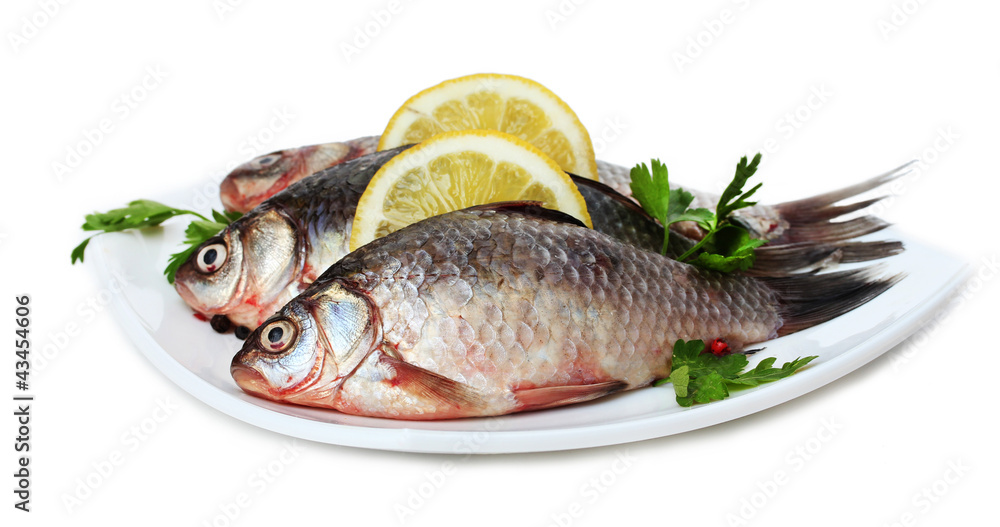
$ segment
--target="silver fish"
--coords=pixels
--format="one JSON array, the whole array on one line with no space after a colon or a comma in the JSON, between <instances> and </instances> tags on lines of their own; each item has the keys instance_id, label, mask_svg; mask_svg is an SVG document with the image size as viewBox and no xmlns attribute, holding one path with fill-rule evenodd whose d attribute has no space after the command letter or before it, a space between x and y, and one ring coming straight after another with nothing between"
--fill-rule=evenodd
<instances>
[{"instance_id":1,"label":"silver fish","mask_svg":"<svg viewBox=\"0 0 1000 527\"><path fill-rule=\"evenodd\" d=\"M253 332L232 362L231 372L238 385L248 393L271 400L332 409L351 414L402 419L436 419L496 415L568 405L647 385L670 374L672 346L677 339L724 339L734 350L821 323L867 302L893 285L900 277L879 278L873 269L773 278L757 278L706 271L636 247L596 231L563 214L532 206L496 204L436 216L387 235L342 258L301 294Z\"/></svg>"},{"instance_id":2,"label":"silver fish","mask_svg":"<svg viewBox=\"0 0 1000 527\"><path fill-rule=\"evenodd\" d=\"M254 328L307 286L328 267L347 254L351 227L358 200L372 177L383 164L408 146L388 151L370 154L339 164L298 182L267 200L196 250L176 274L175 287L186 303L199 313L214 317L224 316L239 327ZM865 189L874 188L906 172L901 168L843 191L814 197L803 206L777 206L773 208L785 224L782 237L803 233L787 242L811 246L809 251L786 247L780 238L763 250L755 274L778 275L806 267L845 261L861 261L888 256L903 249L897 242L851 244L847 240L884 228L887 224L876 218L865 217L847 222L830 222L843 208L831 204ZM658 251L663 237L662 228L629 199L598 183L576 178L597 230L649 250ZM683 237L678 236L677 243L683 244Z\"/></svg>"},{"instance_id":3,"label":"silver fish","mask_svg":"<svg viewBox=\"0 0 1000 527\"><path fill-rule=\"evenodd\" d=\"M853 204L851 209L828 207L833 203L871 189L908 173L913 168L911 163L879 177L839 191L839 198L832 200L833 194L823 195L812 198L814 203L793 202L775 206L760 204L737 212L735 217L758 238L783 242L823 240L827 242L842 241L884 228L886 224L876 218L864 217L839 227L838 233L829 232L829 219L870 206L875 200ZM337 142L287 149L257 158L237 168L223 182L220 190L225 209L247 212L267 198L297 181L348 160L374 152L380 136L369 136L342 142ZM629 168L597 159L598 172L601 183L625 197L631 195ZM718 198L716 194L685 188L695 196L691 206L713 209ZM698 239L704 234L694 223L684 222L671 227L677 232L693 239ZM810 229L802 225L807 222L823 228L825 232L812 232L802 235ZM807 215L807 205L823 210L826 215ZM798 234L790 233L798 225Z\"/></svg>"},{"instance_id":4,"label":"silver fish","mask_svg":"<svg viewBox=\"0 0 1000 527\"><path fill-rule=\"evenodd\" d=\"M378 143L378 136L369 136L342 142L336 142L286 149L259 156L239 166L226 176L220 186L220 198L226 210L246 213L267 199L301 179L338 164L374 152Z\"/></svg>"},{"instance_id":5,"label":"silver fish","mask_svg":"<svg viewBox=\"0 0 1000 527\"><path fill-rule=\"evenodd\" d=\"M358 200L376 171L403 148L367 155L332 167L319 176L304 179L270 198L230 225L217 236L203 243L178 270L175 279L175 288L186 303L199 313L209 316L226 316L233 324L254 328L303 289L328 267L347 253L354 214Z\"/></svg>"}]
</instances>

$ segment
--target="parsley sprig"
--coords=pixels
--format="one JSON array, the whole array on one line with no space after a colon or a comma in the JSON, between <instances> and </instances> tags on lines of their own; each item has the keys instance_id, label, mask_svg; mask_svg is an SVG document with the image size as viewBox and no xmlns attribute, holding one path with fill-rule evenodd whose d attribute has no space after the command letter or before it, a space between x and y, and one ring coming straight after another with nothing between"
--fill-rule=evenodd
<instances>
[{"instance_id":1,"label":"parsley sprig","mask_svg":"<svg viewBox=\"0 0 1000 527\"><path fill-rule=\"evenodd\" d=\"M763 360L754 368L744 373L743 369L750 363L744 354L736 353L719 356L705 351L705 343L700 340L685 341L679 339L674 345L672 362L673 368L669 378L654 382L657 387L667 383L673 384L677 403L687 408L696 403L705 403L724 399L730 395L729 389L747 388L788 377L818 357L816 356L803 357L786 363L778 369L774 367L777 358L771 357Z\"/></svg>"},{"instance_id":2,"label":"parsley sprig","mask_svg":"<svg viewBox=\"0 0 1000 527\"><path fill-rule=\"evenodd\" d=\"M218 233L242 215L238 212L227 212L211 211L212 220L194 211L174 208L155 201L141 199L130 202L127 206L105 212L96 212L86 215L82 230L87 231L100 231L86 239L73 249L71 256L71 263L84 262L84 253L92 238L100 234L135 229L154 227L173 217L183 215L192 215L198 217L187 226L185 244L189 245L184 251L171 255L164 273L169 283L173 283L177 269L182 265L198 246Z\"/></svg>"},{"instance_id":3,"label":"parsley sprig","mask_svg":"<svg viewBox=\"0 0 1000 527\"><path fill-rule=\"evenodd\" d=\"M705 268L724 272L745 271L754 264L754 249L763 245L767 241L753 238L745 228L730 221L730 216L733 212L757 204L747 200L761 187L759 183L748 191L742 191L748 180L756 171L762 156L759 152L750 163L744 155L737 166L735 176L720 197L714 213L705 208L689 208L695 196L682 188L670 189L668 168L657 159L651 160L652 171L645 163L636 165L631 171L631 187L633 195L647 212L662 223L665 229L662 253L666 255L671 224L683 221L692 221L706 231L706 235L677 259Z\"/></svg>"}]
</instances>

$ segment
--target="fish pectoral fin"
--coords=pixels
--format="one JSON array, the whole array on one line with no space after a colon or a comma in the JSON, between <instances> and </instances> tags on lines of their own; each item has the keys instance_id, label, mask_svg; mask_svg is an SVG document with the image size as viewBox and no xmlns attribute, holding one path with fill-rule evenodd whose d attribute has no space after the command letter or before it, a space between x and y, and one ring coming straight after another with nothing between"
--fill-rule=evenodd
<instances>
[{"instance_id":1,"label":"fish pectoral fin","mask_svg":"<svg viewBox=\"0 0 1000 527\"><path fill-rule=\"evenodd\" d=\"M385 376L385 381L390 383L412 394L464 410L472 410L483 406L483 399L473 388L465 384L453 380L383 353L378 360Z\"/></svg>"},{"instance_id":2,"label":"fish pectoral fin","mask_svg":"<svg viewBox=\"0 0 1000 527\"><path fill-rule=\"evenodd\" d=\"M516 390L513 393L519 405L518 411L536 410L555 407L570 404L588 401L623 390L627 387L627 383L620 381L610 381L600 383L584 385L556 386L539 388Z\"/></svg>"}]
</instances>

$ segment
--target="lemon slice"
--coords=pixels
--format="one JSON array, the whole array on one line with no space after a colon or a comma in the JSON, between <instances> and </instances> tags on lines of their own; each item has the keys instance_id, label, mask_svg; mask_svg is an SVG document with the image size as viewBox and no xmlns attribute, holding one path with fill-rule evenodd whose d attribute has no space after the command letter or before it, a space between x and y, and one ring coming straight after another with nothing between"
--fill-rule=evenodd
<instances>
[{"instance_id":1,"label":"lemon slice","mask_svg":"<svg viewBox=\"0 0 1000 527\"><path fill-rule=\"evenodd\" d=\"M351 252L371 241L423 219L472 206L504 201L540 201L544 207L564 212L592 226L584 199L568 175L550 158L533 146L511 135L489 130L474 130L439 134L399 154L384 165L373 177L359 201L352 227L350 246Z\"/></svg>"},{"instance_id":2,"label":"lemon slice","mask_svg":"<svg viewBox=\"0 0 1000 527\"><path fill-rule=\"evenodd\" d=\"M449 80L425 90L412 97L394 114L381 137L378 147L380 151L408 144L418 143L442 132L479 129L501 131L515 136L530 143L557 162L565 171L594 180L598 179L595 155L589 134L570 107L552 92L537 82L517 76L496 74L477 74Z\"/></svg>"}]
</instances>

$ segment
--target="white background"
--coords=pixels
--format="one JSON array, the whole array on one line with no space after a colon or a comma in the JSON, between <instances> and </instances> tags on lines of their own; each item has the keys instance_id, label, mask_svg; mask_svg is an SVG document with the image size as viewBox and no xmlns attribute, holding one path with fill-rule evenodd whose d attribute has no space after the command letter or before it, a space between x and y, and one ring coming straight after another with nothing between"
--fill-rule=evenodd
<instances>
[{"instance_id":1,"label":"white background","mask_svg":"<svg viewBox=\"0 0 1000 527\"><path fill-rule=\"evenodd\" d=\"M518 1L498 3L422 1L309 2L219 1L134 2L72 2L44 11L50 1L15 0L1 7L3 206L0 216L0 327L13 328L14 294L32 294L33 345L51 356L33 372L32 514L12 510L13 495L3 491L4 525L142 523L158 525L398 525L397 511L430 478L440 483L405 519L405 525L485 523L507 525L625 525L652 521L675 525L726 525L754 500L752 524L978 524L990 521L996 497L995 324L996 304L995 181L1000 60L996 2L891 0L702 2ZM291 463L278 461L288 439L229 418L182 392L151 366L121 332L88 265L69 267L69 250L81 240L82 214L179 189L208 187L233 164L273 149L377 134L406 97L442 80L475 72L508 72L539 80L569 103L592 132L600 158L625 164L660 156L677 180L709 190L731 175L735 160L775 140L761 167L764 202L800 197L862 179L917 157L927 161L882 214L905 230L963 256L980 275L963 288L964 297L945 318L855 373L780 407L708 429L634 444L559 453L461 458L363 450L303 442ZM14 421L6 402L2 411L1 489L12 488ZM59 175L55 167L106 118L112 126L74 169ZM65 501L116 450L124 459L77 507ZM175 407L144 441L130 439L130 429L157 415L158 400ZM13 394L13 352L6 346L0 394ZM220 513L243 491L253 501L231 522ZM252 474L269 467L282 473L262 487ZM839 427L824 443L816 435L825 420ZM613 473L619 453L636 459L623 471ZM129 108L120 97L134 90L144 99ZM166 76L140 89L149 69ZM287 125L271 120L276 111L293 115ZM779 469L789 475L784 485L770 483ZM815 450L807 461L794 451L807 446ZM926 488L945 495L913 499ZM250 135L270 141L255 150ZM446 461L456 468L441 480Z\"/></svg>"}]
</instances>

